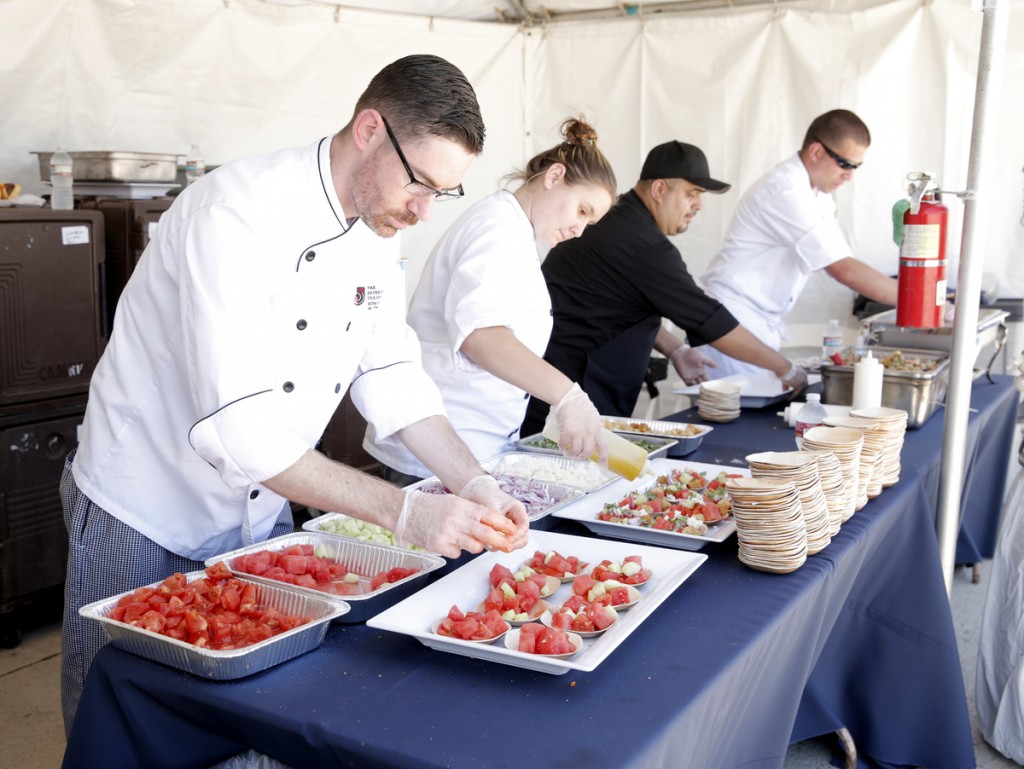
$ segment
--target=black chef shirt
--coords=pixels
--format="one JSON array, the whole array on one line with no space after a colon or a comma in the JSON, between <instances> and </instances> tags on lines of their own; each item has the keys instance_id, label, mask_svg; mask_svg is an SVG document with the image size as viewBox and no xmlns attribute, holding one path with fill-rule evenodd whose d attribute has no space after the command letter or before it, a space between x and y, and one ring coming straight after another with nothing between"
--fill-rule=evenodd
<instances>
[{"instance_id":1,"label":"black chef shirt","mask_svg":"<svg viewBox=\"0 0 1024 769\"><path fill-rule=\"evenodd\" d=\"M660 230L643 201L632 190L623 195L601 220L585 229L583 236L560 243L549 252L542 265L553 308L553 330L544 358L583 388L602 415L631 417L646 372L654 342L663 316L685 331L691 346L712 343L740 325L730 312L698 286L687 269L678 250ZM522 430L524 436L541 431L549 406L532 398Z\"/></svg>"}]
</instances>

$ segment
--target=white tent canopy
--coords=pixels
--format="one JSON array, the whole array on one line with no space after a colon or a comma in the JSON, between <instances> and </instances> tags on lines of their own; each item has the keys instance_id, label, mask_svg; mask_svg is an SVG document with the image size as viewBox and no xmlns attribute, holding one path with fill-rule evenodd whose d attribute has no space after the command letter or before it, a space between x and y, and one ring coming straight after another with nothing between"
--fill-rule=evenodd
<instances>
[{"instance_id":1,"label":"white tent canopy","mask_svg":"<svg viewBox=\"0 0 1024 769\"><path fill-rule=\"evenodd\" d=\"M855 181L837 192L841 221L856 255L889 274L897 270L897 251L891 239L890 208L903 193L907 171L932 170L946 190L965 188L981 16L966 0L906 0L842 2L723 0L622 4L601 0L370 0L337 4L310 0L0 0L0 45L3 52L0 181L16 181L38 195L45 191L32 150L120 150L183 153L196 142L211 165L313 140L345 124L356 97L373 73L390 60L415 51L441 54L463 68L477 89L488 128L487 147L465 180L470 200L492 192L504 174L556 140L562 119L582 113L596 126L623 191L632 185L649 148L674 137L703 147L714 175L735 185L729 195L710 197L689 232L675 239L693 273L698 276L718 248L741 192L778 161L796 150L812 117L840 105L859 113L873 130L873 145ZM1024 295L1022 204L1024 147L1024 0L1013 0L994 156L999 158L984 220L987 237L984 269L999 276L1003 295ZM789 321L820 324L837 315L851 325L849 291L822 276L810 282ZM411 286L435 239L465 203L452 203L404 237ZM958 253L962 209L951 199L950 253Z\"/></svg>"}]
</instances>

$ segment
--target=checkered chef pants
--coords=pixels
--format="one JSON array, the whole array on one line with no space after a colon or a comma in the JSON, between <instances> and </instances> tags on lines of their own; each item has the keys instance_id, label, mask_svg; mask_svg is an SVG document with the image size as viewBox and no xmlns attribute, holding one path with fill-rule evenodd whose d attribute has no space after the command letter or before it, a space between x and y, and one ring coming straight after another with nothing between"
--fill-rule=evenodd
<instances>
[{"instance_id":1,"label":"checkered chef pants","mask_svg":"<svg viewBox=\"0 0 1024 769\"><path fill-rule=\"evenodd\" d=\"M69 544L63 615L61 689L65 731L69 734L92 660L108 639L99 622L85 620L78 613L79 607L159 581L176 572L186 573L204 569L204 564L170 552L111 515L91 501L76 485L71 469L76 451L67 456L60 484L60 491ZM290 506L286 503L270 537L291 533L294 527Z\"/></svg>"}]
</instances>

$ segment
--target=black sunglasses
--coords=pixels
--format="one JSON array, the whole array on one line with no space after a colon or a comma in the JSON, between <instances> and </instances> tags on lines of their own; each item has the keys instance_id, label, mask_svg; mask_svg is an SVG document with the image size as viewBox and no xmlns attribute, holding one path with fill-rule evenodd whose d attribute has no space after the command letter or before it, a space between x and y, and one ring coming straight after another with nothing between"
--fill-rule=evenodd
<instances>
[{"instance_id":1,"label":"black sunglasses","mask_svg":"<svg viewBox=\"0 0 1024 769\"><path fill-rule=\"evenodd\" d=\"M819 139L815 137L811 137L813 142L814 141L818 142L826 152L836 163L841 169L848 170L857 170L863 163L855 163L849 160L835 152L826 145Z\"/></svg>"},{"instance_id":2,"label":"black sunglasses","mask_svg":"<svg viewBox=\"0 0 1024 769\"><path fill-rule=\"evenodd\" d=\"M381 118L391 142L411 181L405 187L406 191L415 196L422 196L433 195L438 202L460 198L465 195L462 185L452 189L439 190L417 179L414 174L387 120L382 114Z\"/></svg>"}]
</instances>

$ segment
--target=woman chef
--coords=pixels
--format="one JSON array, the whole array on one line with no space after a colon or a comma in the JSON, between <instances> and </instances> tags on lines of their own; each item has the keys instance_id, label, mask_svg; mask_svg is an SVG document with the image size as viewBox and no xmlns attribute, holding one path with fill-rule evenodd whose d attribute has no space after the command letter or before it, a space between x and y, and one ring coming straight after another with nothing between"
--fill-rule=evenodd
<instances>
[{"instance_id":1,"label":"woman chef","mask_svg":"<svg viewBox=\"0 0 1024 769\"><path fill-rule=\"evenodd\" d=\"M614 172L596 144L596 131L582 120L568 119L562 125L563 142L531 159L524 170L506 177L523 183L513 192L501 189L472 206L449 229L432 251L413 297L407 319L421 340L424 367L439 387L450 422L477 458L493 457L518 433L530 395L553 405L563 451L572 456L592 456L606 462L607 449L601 417L580 387L541 358L552 329L551 304L538 259L537 244L547 248L580 234L609 210L616 191ZM363 446L385 466L384 476L402 486L432 473L398 441L380 436L370 425Z\"/></svg>"}]
</instances>

